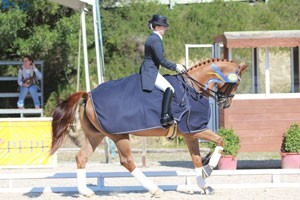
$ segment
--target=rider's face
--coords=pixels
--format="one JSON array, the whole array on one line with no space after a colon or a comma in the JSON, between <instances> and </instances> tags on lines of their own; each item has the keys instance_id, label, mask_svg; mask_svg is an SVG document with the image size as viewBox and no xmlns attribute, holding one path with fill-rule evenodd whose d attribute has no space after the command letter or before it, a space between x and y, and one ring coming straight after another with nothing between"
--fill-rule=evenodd
<instances>
[{"instance_id":1,"label":"rider's face","mask_svg":"<svg viewBox=\"0 0 300 200\"><path fill-rule=\"evenodd\" d=\"M157 26L156 25L155 30L161 34L162 36L166 33L167 29L167 27L163 26Z\"/></svg>"}]
</instances>

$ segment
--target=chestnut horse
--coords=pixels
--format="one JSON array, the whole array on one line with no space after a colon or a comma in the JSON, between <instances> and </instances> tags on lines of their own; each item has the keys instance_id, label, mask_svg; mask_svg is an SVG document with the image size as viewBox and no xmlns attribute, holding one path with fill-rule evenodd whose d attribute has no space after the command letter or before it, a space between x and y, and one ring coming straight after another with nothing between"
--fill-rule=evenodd
<instances>
[{"instance_id":1,"label":"chestnut horse","mask_svg":"<svg viewBox=\"0 0 300 200\"><path fill-rule=\"evenodd\" d=\"M85 169L88 159L106 135L113 140L117 147L121 165L125 167L154 197L164 192L149 179L143 173L136 165L132 156L129 137L129 134L140 136L161 136L166 137L171 129L176 129L178 135L183 137L188 147L195 170L197 184L204 194L209 194L213 193L213 189L205 184L205 180L216 166L220 158L224 143L220 136L207 128L207 123L210 117L210 113L209 108L203 108L209 110L202 115L197 114L196 118L203 118L205 121L202 127L193 131L182 131L181 124L182 119L174 117L178 125L176 128L172 127L164 128L160 126L152 128L148 128L117 134L107 131L118 125L120 121L113 123L109 123L105 129L96 111L93 99L93 91L104 84L104 87L107 82L100 85L91 92L78 92L73 94L58 104L53 113L52 130L52 145L50 154L54 154L61 146L65 137L74 123L76 113L79 112L81 127L84 133L84 138L81 142L81 148L76 156L78 188L79 193L86 196L94 195L94 192L86 186L86 173ZM184 94L194 96L195 102L202 101L208 102L209 97L215 98L219 107L224 108L229 108L237 88L240 82L242 73L247 67L245 63L238 64L232 61L228 61L223 59L212 59L193 66L186 73L169 76L177 79L180 85L184 88ZM203 165L199 147L199 139L215 142L217 146L211 154L207 165ZM107 87L104 95L97 95L106 101L106 96L115 91ZM192 105L187 113L192 113L193 109L197 109L203 107L203 102L194 107ZM136 123L138 120L138 113L134 113L135 118L130 118L129 122ZM109 101L107 105L113 104L111 110L119 100ZM114 118L119 113L111 112ZM175 90L175 97L180 92ZM134 90L140 90L136 86ZM204 106L209 107L209 103ZM184 121L191 118L187 117ZM129 93L128 97L133 95ZM157 115L159 119L160 113ZM109 81L113 83L116 81ZM129 98L135 98L134 96Z\"/></svg>"}]
</instances>

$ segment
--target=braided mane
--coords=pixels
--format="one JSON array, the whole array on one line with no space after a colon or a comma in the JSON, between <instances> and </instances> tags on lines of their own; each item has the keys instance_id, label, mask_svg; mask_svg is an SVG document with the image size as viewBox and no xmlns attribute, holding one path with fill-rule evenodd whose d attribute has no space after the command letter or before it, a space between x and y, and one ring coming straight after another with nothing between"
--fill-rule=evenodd
<instances>
[{"instance_id":1,"label":"braided mane","mask_svg":"<svg viewBox=\"0 0 300 200\"><path fill-rule=\"evenodd\" d=\"M226 59L212 58L213 59L209 59L205 61L203 61L189 68L188 71L194 70L195 68L203 66L209 63L220 62L218 61L223 62L228 62L233 63L233 61L229 61Z\"/></svg>"}]
</instances>

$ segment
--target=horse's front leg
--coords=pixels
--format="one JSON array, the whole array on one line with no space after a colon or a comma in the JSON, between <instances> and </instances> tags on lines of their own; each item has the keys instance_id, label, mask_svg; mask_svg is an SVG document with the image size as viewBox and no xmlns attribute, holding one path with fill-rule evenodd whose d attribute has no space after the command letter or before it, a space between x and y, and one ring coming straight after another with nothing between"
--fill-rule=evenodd
<instances>
[{"instance_id":1,"label":"horse's front leg","mask_svg":"<svg viewBox=\"0 0 300 200\"><path fill-rule=\"evenodd\" d=\"M197 184L202 190L204 190L205 194L212 194L214 191L211 187L206 185L206 183L205 179L209 176L211 175L213 169L217 164L220 158L221 154L220 153L220 149L222 152L224 143L221 137L216 134L212 131L208 129L208 130L204 131L200 133L183 135L184 138L188 147L195 169L196 178ZM199 148L199 139L203 139L215 142L218 145L211 158L208 165L203 166Z\"/></svg>"},{"instance_id":2,"label":"horse's front leg","mask_svg":"<svg viewBox=\"0 0 300 200\"><path fill-rule=\"evenodd\" d=\"M203 190L205 194L211 194L213 193L213 189L210 187L206 185L206 183L205 179L207 178L206 171L202 164L202 159L200 154L199 145L198 139L193 137L193 136L189 134L183 136L185 141L187 145L195 168L196 180L198 186Z\"/></svg>"},{"instance_id":3,"label":"horse's front leg","mask_svg":"<svg viewBox=\"0 0 300 200\"><path fill-rule=\"evenodd\" d=\"M209 129L199 133L194 134L194 136L195 138L209 141L214 142L216 145L216 147L212 153L211 154L210 152L211 156L209 160L208 165L203 166L206 170L208 176L210 175L212 171L217 165L219 161L221 156L221 152L223 151L224 147L224 142L222 138L217 134L211 130Z\"/></svg>"},{"instance_id":4,"label":"horse's front leg","mask_svg":"<svg viewBox=\"0 0 300 200\"><path fill-rule=\"evenodd\" d=\"M134 162L131 152L130 143L128 134L125 134L121 135L109 135L109 136L115 143L118 149L120 160L121 165L125 167L142 185L145 188L154 196L158 197L163 191L156 185L147 177L144 174L139 168L137 168Z\"/></svg>"}]
</instances>

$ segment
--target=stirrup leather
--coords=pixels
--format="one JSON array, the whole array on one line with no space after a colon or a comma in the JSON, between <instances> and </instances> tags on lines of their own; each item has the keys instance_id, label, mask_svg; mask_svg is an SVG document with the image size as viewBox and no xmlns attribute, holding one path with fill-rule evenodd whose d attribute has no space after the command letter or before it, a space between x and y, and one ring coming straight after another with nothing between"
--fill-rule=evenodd
<instances>
[{"instance_id":1,"label":"stirrup leather","mask_svg":"<svg viewBox=\"0 0 300 200\"><path fill-rule=\"evenodd\" d=\"M174 122L171 126L170 126L167 134L166 137L168 140L173 140L177 135L177 123L175 119Z\"/></svg>"}]
</instances>

